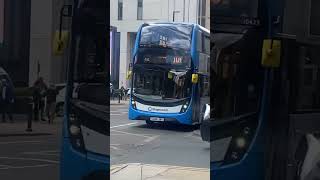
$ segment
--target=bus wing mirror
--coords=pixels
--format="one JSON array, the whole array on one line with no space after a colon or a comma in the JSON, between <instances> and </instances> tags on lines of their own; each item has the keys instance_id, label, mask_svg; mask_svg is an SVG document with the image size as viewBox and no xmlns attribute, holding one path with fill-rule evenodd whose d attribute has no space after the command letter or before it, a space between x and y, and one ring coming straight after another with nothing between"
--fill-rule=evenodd
<instances>
[{"instance_id":1,"label":"bus wing mirror","mask_svg":"<svg viewBox=\"0 0 320 180\"><path fill-rule=\"evenodd\" d=\"M192 83L194 84L198 83L199 78L198 74L192 74Z\"/></svg>"},{"instance_id":2,"label":"bus wing mirror","mask_svg":"<svg viewBox=\"0 0 320 180\"><path fill-rule=\"evenodd\" d=\"M206 104L206 108L204 114L204 121L211 119L210 118L210 105Z\"/></svg>"},{"instance_id":3,"label":"bus wing mirror","mask_svg":"<svg viewBox=\"0 0 320 180\"><path fill-rule=\"evenodd\" d=\"M277 68L280 66L281 52L281 41L279 40L267 39L263 41L262 58L262 62L261 62L264 67Z\"/></svg>"},{"instance_id":4,"label":"bus wing mirror","mask_svg":"<svg viewBox=\"0 0 320 180\"><path fill-rule=\"evenodd\" d=\"M132 75L132 71L128 71L127 73L127 77L125 78L130 79Z\"/></svg>"}]
</instances>

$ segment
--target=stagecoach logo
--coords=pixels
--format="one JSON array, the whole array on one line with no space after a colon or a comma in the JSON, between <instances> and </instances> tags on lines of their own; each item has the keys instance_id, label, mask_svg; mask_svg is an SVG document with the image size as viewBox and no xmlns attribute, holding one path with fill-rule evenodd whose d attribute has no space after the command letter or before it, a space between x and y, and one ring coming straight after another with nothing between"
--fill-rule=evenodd
<instances>
[{"instance_id":1,"label":"stagecoach logo","mask_svg":"<svg viewBox=\"0 0 320 180\"><path fill-rule=\"evenodd\" d=\"M168 110L169 109L156 108L152 107L148 107L148 111L154 111L163 112L167 112Z\"/></svg>"}]
</instances>

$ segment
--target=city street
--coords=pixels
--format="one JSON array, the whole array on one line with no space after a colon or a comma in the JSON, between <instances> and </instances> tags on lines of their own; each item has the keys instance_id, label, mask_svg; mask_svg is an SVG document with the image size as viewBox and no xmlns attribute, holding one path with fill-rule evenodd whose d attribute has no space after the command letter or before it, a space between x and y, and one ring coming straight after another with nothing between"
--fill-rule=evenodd
<instances>
[{"instance_id":1,"label":"city street","mask_svg":"<svg viewBox=\"0 0 320 180\"><path fill-rule=\"evenodd\" d=\"M48 124L45 122L32 123L34 124L32 133L28 133L24 131L26 126L24 122L17 122L13 124L9 123L0 123L0 178L4 180L17 180L24 179L41 180L45 179L48 180L55 180L59 179L59 157L61 124L61 120L58 122L54 122L54 124Z\"/></svg>"},{"instance_id":2,"label":"city street","mask_svg":"<svg viewBox=\"0 0 320 180\"><path fill-rule=\"evenodd\" d=\"M147 126L144 121L128 121L128 107L127 102L120 104L111 104L111 142L110 146L111 152L111 165L130 163L157 164L163 165L178 166L201 168L209 168L210 156L210 147L209 143L203 142L199 134L199 130L194 130L194 128L179 125L167 124L155 124L151 126Z\"/></svg>"}]
</instances>

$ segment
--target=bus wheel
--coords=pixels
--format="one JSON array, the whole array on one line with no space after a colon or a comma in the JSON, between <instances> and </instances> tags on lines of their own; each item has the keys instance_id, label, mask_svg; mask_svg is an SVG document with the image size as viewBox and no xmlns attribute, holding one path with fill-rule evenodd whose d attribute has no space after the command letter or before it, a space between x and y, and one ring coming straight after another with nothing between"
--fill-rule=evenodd
<instances>
[{"instance_id":1,"label":"bus wheel","mask_svg":"<svg viewBox=\"0 0 320 180\"><path fill-rule=\"evenodd\" d=\"M155 123L153 121L147 120L146 119L146 124L149 125L153 125Z\"/></svg>"}]
</instances>

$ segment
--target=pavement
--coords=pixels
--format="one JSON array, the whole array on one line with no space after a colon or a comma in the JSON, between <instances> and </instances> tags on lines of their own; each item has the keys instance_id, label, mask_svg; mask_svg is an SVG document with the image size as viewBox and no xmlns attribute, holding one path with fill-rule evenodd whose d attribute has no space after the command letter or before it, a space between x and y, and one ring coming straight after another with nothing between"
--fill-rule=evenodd
<instances>
[{"instance_id":1,"label":"pavement","mask_svg":"<svg viewBox=\"0 0 320 180\"><path fill-rule=\"evenodd\" d=\"M131 180L186 180L209 180L210 176L209 169L205 168L186 167L178 166L171 166L152 164L132 163L127 164L117 165L112 166L110 170L110 174L111 180L127 180L129 176Z\"/></svg>"},{"instance_id":2,"label":"pavement","mask_svg":"<svg viewBox=\"0 0 320 180\"><path fill-rule=\"evenodd\" d=\"M0 137L17 136L26 136L47 135L52 135L56 134L61 130L61 126L62 118L56 118L55 122L49 125L47 121L32 121L31 131L26 131L28 128L28 123L25 117L17 115L14 115L14 124L9 121L5 122L7 123L0 122Z\"/></svg>"}]
</instances>

